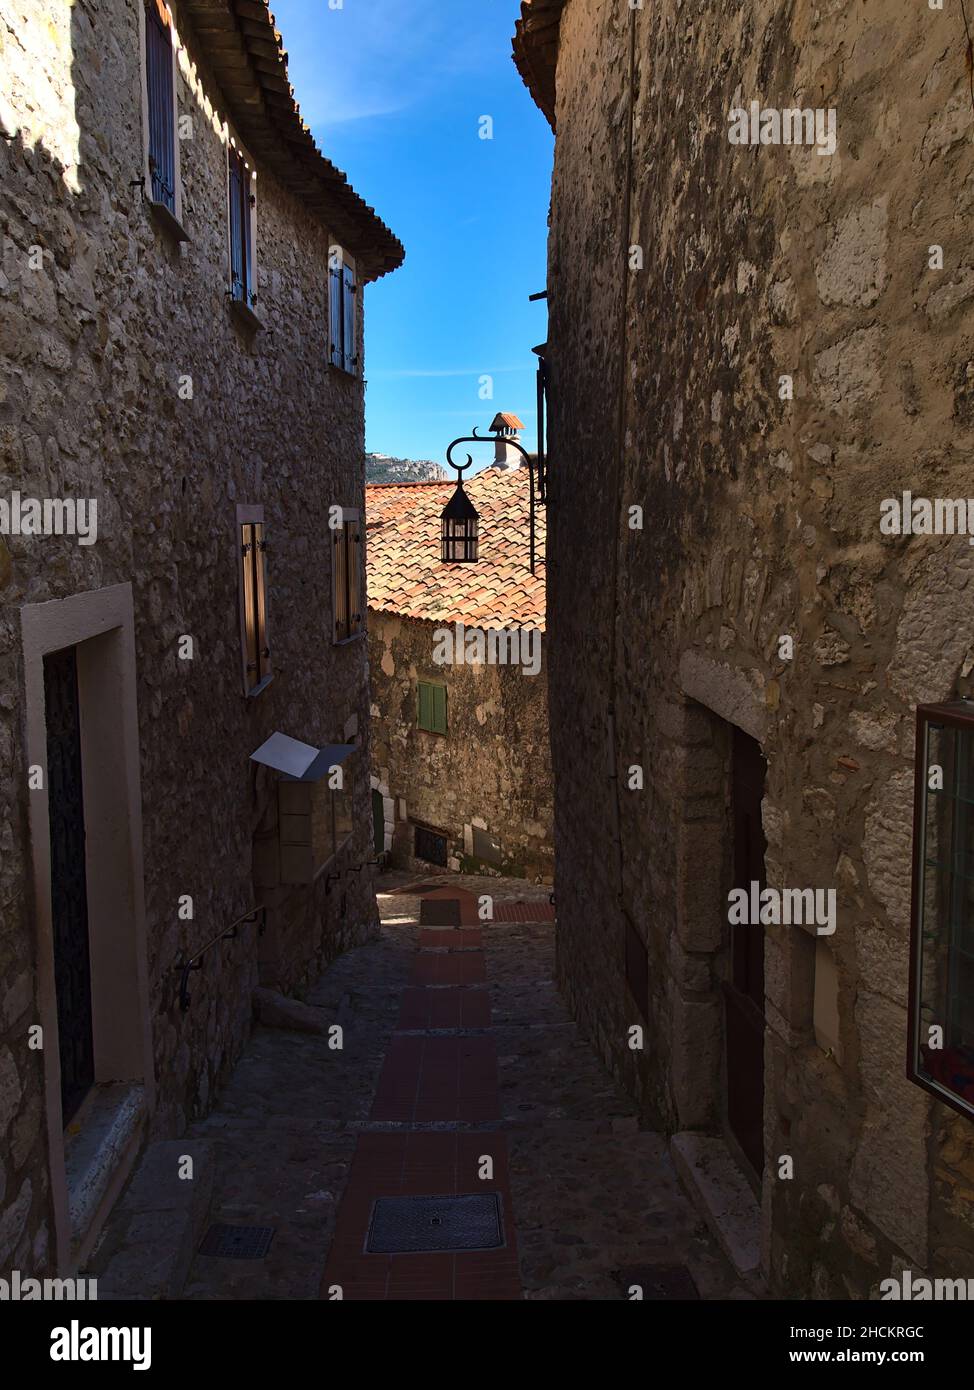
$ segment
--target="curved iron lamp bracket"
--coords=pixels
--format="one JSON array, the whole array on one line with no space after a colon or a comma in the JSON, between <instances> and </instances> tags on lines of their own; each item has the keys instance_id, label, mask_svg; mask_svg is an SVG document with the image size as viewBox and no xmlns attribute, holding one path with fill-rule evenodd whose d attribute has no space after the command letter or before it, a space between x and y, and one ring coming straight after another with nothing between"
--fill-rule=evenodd
<instances>
[{"instance_id":1,"label":"curved iron lamp bracket","mask_svg":"<svg viewBox=\"0 0 974 1390\"><path fill-rule=\"evenodd\" d=\"M535 522L534 513L536 492L538 503L545 504L545 489L543 472L536 466L536 462L522 445L510 437L504 437L503 441L506 447L513 447L519 452L528 468L530 480L530 568L532 575L535 570ZM465 443L486 443L495 444L501 436L497 434L487 436L478 434L475 425L471 436L460 437L451 442L446 451L447 462L458 474L457 482L462 488L462 475L473 463L472 457L468 452L465 464L461 465L455 462L452 455L455 447Z\"/></svg>"}]
</instances>

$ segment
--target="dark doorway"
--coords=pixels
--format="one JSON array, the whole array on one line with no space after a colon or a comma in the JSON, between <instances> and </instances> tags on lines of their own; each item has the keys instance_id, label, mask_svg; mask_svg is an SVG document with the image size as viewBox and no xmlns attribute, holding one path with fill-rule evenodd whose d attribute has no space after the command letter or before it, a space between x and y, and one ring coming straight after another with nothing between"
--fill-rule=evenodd
<instances>
[{"instance_id":1,"label":"dark doorway","mask_svg":"<svg viewBox=\"0 0 974 1390\"><path fill-rule=\"evenodd\" d=\"M725 986L725 1033L728 1125L746 1159L759 1178L764 1168L763 1113L764 1081L764 932L761 924L731 925L731 975ZM767 766L758 743L735 727L733 731L731 789L733 887L750 892L750 884L757 882L759 891L765 887L765 842L761 812Z\"/></svg>"},{"instance_id":2,"label":"dark doorway","mask_svg":"<svg viewBox=\"0 0 974 1390\"><path fill-rule=\"evenodd\" d=\"M67 1125L94 1083L94 1058L81 747L76 648L69 647L44 657L44 676L51 860L51 897L63 1123Z\"/></svg>"}]
</instances>

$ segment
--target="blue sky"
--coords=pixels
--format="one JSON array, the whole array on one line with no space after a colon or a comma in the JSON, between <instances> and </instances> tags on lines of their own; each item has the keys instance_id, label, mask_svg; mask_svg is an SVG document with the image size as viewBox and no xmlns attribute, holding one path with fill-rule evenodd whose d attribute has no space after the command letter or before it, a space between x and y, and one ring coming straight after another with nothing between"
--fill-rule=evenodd
<instances>
[{"instance_id":1,"label":"blue sky","mask_svg":"<svg viewBox=\"0 0 974 1390\"><path fill-rule=\"evenodd\" d=\"M347 174L356 189L406 245L405 265L366 290L367 449L402 457L444 460L447 443L476 424L485 429L497 410L515 411L526 424L526 442L533 441L536 426L533 346L546 337L546 303L528 303L528 296L545 288L552 140L546 121L531 100L511 60L511 39L520 5L514 0L342 0L342 8L329 9L328 0L271 0L298 102L321 150ZM480 400L480 376L493 376L493 399ZM493 119L493 139L478 138L483 116Z\"/></svg>"}]
</instances>

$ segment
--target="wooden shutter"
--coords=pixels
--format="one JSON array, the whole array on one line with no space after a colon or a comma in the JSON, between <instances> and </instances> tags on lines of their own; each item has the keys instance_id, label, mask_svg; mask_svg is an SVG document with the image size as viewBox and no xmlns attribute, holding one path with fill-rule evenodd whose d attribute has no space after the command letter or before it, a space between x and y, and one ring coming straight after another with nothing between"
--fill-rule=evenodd
<instances>
[{"instance_id":1,"label":"wooden shutter","mask_svg":"<svg viewBox=\"0 0 974 1390\"><path fill-rule=\"evenodd\" d=\"M348 570L347 535L347 527L333 530L333 581L334 641L344 641L349 635Z\"/></svg>"},{"instance_id":2,"label":"wooden shutter","mask_svg":"<svg viewBox=\"0 0 974 1390\"><path fill-rule=\"evenodd\" d=\"M329 362L340 369L344 366L343 339L343 267L329 264L328 287L329 335L330 344L329 351Z\"/></svg>"},{"instance_id":3,"label":"wooden shutter","mask_svg":"<svg viewBox=\"0 0 974 1390\"><path fill-rule=\"evenodd\" d=\"M356 374L357 369L356 324L356 314L355 310L357 293L354 270L346 264L343 268L342 285L343 331L343 365L346 372Z\"/></svg>"},{"instance_id":4,"label":"wooden shutter","mask_svg":"<svg viewBox=\"0 0 974 1390\"><path fill-rule=\"evenodd\" d=\"M163 204L175 215L175 142L173 95L173 55L168 12L158 0L148 0L146 7L146 73L149 123L148 144L152 200Z\"/></svg>"},{"instance_id":5,"label":"wooden shutter","mask_svg":"<svg viewBox=\"0 0 974 1390\"><path fill-rule=\"evenodd\" d=\"M255 526L246 523L240 528L243 602L244 612L244 638L245 684L248 691L260 681L260 667L257 604L253 558Z\"/></svg>"},{"instance_id":6,"label":"wooden shutter","mask_svg":"<svg viewBox=\"0 0 974 1390\"><path fill-rule=\"evenodd\" d=\"M258 676L259 681L271 673L271 656L269 644L267 614L267 585L266 546L263 523L258 523L253 526L254 538L254 587L256 603L256 625Z\"/></svg>"},{"instance_id":7,"label":"wooden shutter","mask_svg":"<svg viewBox=\"0 0 974 1390\"><path fill-rule=\"evenodd\" d=\"M364 622L362 591L362 544L360 519L345 520L347 559L349 635L353 635L363 630Z\"/></svg>"},{"instance_id":8,"label":"wooden shutter","mask_svg":"<svg viewBox=\"0 0 974 1390\"><path fill-rule=\"evenodd\" d=\"M431 687L432 699L432 722L431 727L433 732L446 735L447 731L447 716L446 712L447 696L446 686L434 685Z\"/></svg>"},{"instance_id":9,"label":"wooden shutter","mask_svg":"<svg viewBox=\"0 0 974 1390\"><path fill-rule=\"evenodd\" d=\"M418 724L421 729L431 731L433 727L433 703L432 699L433 687L427 683L421 681L418 685Z\"/></svg>"}]
</instances>

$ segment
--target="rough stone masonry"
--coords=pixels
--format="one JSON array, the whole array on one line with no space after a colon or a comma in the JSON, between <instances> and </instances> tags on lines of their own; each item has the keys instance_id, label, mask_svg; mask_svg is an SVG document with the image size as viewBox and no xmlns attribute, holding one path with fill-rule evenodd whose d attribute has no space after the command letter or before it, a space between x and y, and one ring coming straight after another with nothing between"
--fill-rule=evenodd
<instances>
[{"instance_id":1,"label":"rough stone masonry","mask_svg":"<svg viewBox=\"0 0 974 1390\"><path fill-rule=\"evenodd\" d=\"M27 1030L38 1021L38 945L29 833L20 609L116 585L130 585L134 603L149 1019L158 1105L147 1123L153 1136L175 1135L206 1109L248 1036L260 948L252 927L213 951L193 983L190 1011L178 1008L178 962L254 904L253 836L275 802L273 776L247 759L276 728L316 746L340 741L357 727L360 747L352 792L355 832L343 859L341 892L320 881L281 896L276 921L281 947L273 984L297 989L346 945L365 939L377 924L368 876L351 871L370 856L367 665L364 639L331 645L331 574L324 541L329 505L362 506L364 433L362 378L329 369L326 283L332 241L357 257L360 287L401 260L401 246L310 145L290 100L266 105L233 3L207 18L205 6L173 3L177 47L175 101L182 183L182 245L151 219L138 184L145 165L140 4L129 0L80 0L72 6L0 2L0 235L0 493L98 499L98 543L83 548L69 535L0 537L0 1220L0 1265L39 1273L55 1264L50 1148L62 1138L50 1119L50 1047L30 1050ZM238 502L265 508L273 682L252 700L241 690ZM257 330L240 326L228 308L227 141L259 144L256 219ZM288 92L284 59L265 13L262 70L279 91ZM240 48L235 104L213 74L213 62L227 60L228 45ZM266 122L271 110L297 127L290 149ZM193 660L179 659L178 641L193 637ZM182 894L193 898L192 921L176 911Z\"/></svg>"},{"instance_id":2,"label":"rough stone masonry","mask_svg":"<svg viewBox=\"0 0 974 1390\"><path fill-rule=\"evenodd\" d=\"M883 498L968 496L974 423L973 265L967 227L974 203L973 117L963 22L955 6L746 3L633 5L585 0L525 0L515 42L516 63L557 132L549 253L551 413L548 613L560 978L587 1030L651 1115L675 1131L727 1136L723 990L728 977L729 781L734 730L756 739L767 762L763 817L768 884L837 890L837 931L826 940L785 925L764 928L764 1172L756 1181L766 1270L779 1292L862 1298L903 1267L961 1278L974 1272L974 1129L905 1079L915 705L955 697L972 665L974 556L966 536L886 535L879 526ZM835 112L835 149L730 140L732 111L765 108ZM626 982L626 940L650 983L646 1021ZM648 1027L645 1050L629 1049L628 1027ZM645 769L642 790L628 788L630 766ZM790 1155L795 1176L777 1176Z\"/></svg>"}]
</instances>

